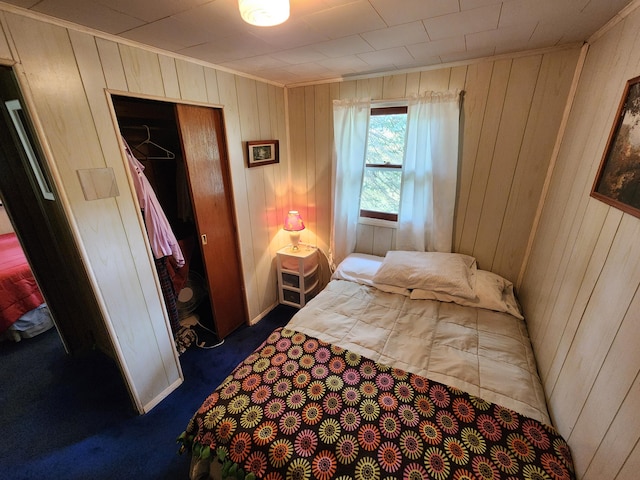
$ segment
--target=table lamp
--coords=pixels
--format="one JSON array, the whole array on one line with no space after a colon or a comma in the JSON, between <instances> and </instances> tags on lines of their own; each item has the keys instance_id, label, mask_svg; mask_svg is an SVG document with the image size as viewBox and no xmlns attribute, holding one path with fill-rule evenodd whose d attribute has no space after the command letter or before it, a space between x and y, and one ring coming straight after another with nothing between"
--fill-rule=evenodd
<instances>
[{"instance_id":1,"label":"table lamp","mask_svg":"<svg viewBox=\"0 0 640 480\"><path fill-rule=\"evenodd\" d=\"M290 232L291 250L294 251L298 251L298 246L300 238L300 231L304 230L305 227L299 212L295 210L289 211L284 223L284 230Z\"/></svg>"}]
</instances>

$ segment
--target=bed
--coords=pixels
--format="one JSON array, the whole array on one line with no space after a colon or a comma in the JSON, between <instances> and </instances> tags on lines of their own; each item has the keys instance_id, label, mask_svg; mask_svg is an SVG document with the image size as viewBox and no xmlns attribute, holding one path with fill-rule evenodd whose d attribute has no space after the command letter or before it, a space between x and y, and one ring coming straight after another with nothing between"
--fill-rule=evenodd
<instances>
[{"instance_id":1,"label":"bed","mask_svg":"<svg viewBox=\"0 0 640 480\"><path fill-rule=\"evenodd\" d=\"M326 288L292 317L286 327L277 329L204 400L179 439L183 449L192 452L191 478L340 479L370 478L453 479L575 479L569 446L551 425L526 326L509 281L478 268L473 256L419 252L388 252L384 258L353 253L340 264Z\"/></svg>"},{"instance_id":2,"label":"bed","mask_svg":"<svg viewBox=\"0 0 640 480\"><path fill-rule=\"evenodd\" d=\"M14 232L0 235L0 336L8 337L16 341L34 336L52 327L53 324L46 305L20 244Z\"/></svg>"}]
</instances>

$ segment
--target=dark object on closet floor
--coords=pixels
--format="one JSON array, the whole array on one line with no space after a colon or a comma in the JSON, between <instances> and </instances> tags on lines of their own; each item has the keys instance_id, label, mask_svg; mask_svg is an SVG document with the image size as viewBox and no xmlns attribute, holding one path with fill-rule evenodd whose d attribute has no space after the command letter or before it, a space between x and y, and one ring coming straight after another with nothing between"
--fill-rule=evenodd
<instances>
[{"instance_id":1,"label":"dark object on closet floor","mask_svg":"<svg viewBox=\"0 0 640 480\"><path fill-rule=\"evenodd\" d=\"M176 346L180 354L184 352L188 347L194 346L205 349L215 348L223 344L224 340L219 339L217 334L200 323L198 315L191 315L181 320L181 327L176 337Z\"/></svg>"}]
</instances>

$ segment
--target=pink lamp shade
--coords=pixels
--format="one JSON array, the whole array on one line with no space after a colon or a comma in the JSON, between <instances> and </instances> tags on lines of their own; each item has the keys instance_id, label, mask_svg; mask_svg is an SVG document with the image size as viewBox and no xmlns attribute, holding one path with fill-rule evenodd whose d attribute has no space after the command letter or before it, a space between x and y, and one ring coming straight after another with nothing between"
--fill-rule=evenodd
<instances>
[{"instance_id":1,"label":"pink lamp shade","mask_svg":"<svg viewBox=\"0 0 640 480\"><path fill-rule=\"evenodd\" d=\"M284 223L284 231L290 231L291 249L295 251L298 250L298 246L300 237L300 233L298 233L306 228L298 211L293 210L289 211Z\"/></svg>"},{"instance_id":2,"label":"pink lamp shade","mask_svg":"<svg viewBox=\"0 0 640 480\"><path fill-rule=\"evenodd\" d=\"M293 210L289 211L284 224L284 230L289 231L300 231L304 230L305 226L300 215L298 211Z\"/></svg>"}]
</instances>

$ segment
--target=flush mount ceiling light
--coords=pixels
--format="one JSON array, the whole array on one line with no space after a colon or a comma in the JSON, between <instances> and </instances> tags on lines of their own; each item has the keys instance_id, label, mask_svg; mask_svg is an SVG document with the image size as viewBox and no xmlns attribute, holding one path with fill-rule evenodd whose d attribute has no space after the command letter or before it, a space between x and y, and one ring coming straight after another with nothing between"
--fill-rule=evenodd
<instances>
[{"instance_id":1,"label":"flush mount ceiling light","mask_svg":"<svg viewBox=\"0 0 640 480\"><path fill-rule=\"evenodd\" d=\"M280 24L288 19L290 11L289 0L239 0L238 3L241 16L247 23L258 26L272 26Z\"/></svg>"}]
</instances>

